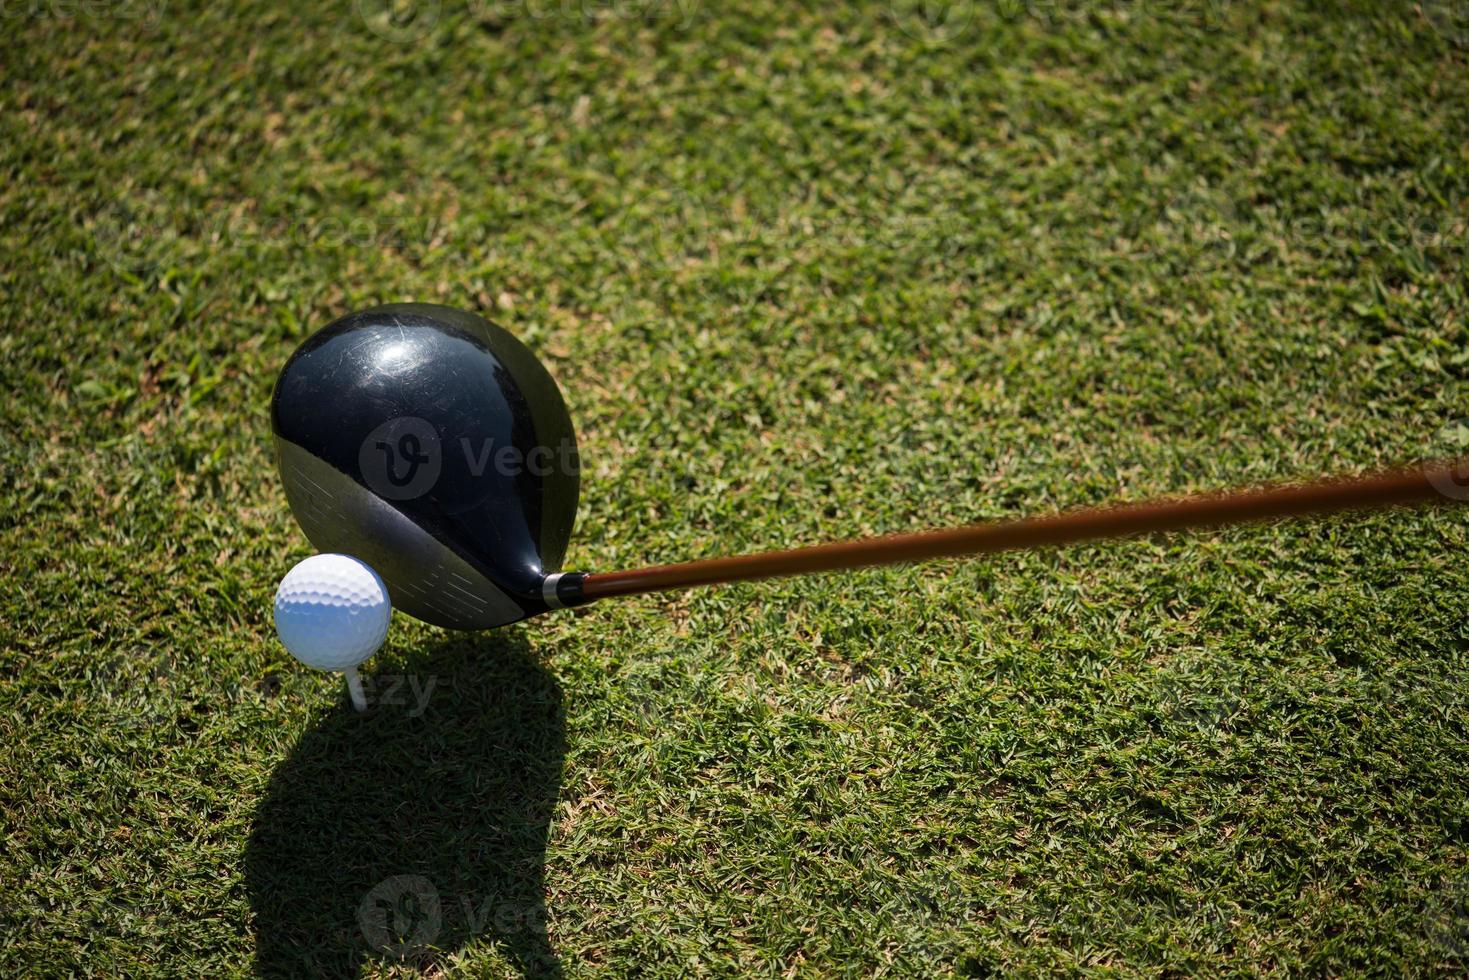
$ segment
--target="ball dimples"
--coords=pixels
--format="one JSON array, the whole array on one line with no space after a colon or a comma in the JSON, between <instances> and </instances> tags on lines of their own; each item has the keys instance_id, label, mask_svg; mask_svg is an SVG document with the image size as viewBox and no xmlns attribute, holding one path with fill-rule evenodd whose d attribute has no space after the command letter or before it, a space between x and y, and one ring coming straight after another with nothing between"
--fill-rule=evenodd
<instances>
[{"instance_id":1,"label":"ball dimples","mask_svg":"<svg viewBox=\"0 0 1469 980\"><path fill-rule=\"evenodd\" d=\"M286 573L276 593L273 613L279 637L289 652L300 661L316 669L342 671L356 666L373 654L384 641L392 611L386 586L374 570L359 560L346 555L325 554L303 560Z\"/></svg>"}]
</instances>

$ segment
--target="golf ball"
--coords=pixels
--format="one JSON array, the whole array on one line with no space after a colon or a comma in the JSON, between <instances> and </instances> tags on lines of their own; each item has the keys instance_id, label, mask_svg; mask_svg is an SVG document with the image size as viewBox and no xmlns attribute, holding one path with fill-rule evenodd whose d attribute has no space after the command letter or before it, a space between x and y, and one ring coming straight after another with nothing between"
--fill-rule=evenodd
<instances>
[{"instance_id":1,"label":"golf ball","mask_svg":"<svg viewBox=\"0 0 1469 980\"><path fill-rule=\"evenodd\" d=\"M274 625L283 644L296 659L316 669L345 671L368 659L384 641L392 612L386 585L372 568L356 558L339 554L320 554L301 561L285 575L274 597Z\"/></svg>"}]
</instances>

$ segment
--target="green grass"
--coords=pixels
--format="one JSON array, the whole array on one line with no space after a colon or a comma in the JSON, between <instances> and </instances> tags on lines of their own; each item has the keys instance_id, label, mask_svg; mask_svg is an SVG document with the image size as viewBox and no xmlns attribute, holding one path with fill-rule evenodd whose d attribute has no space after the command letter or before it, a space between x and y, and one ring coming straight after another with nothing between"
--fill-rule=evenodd
<instances>
[{"instance_id":1,"label":"green grass","mask_svg":"<svg viewBox=\"0 0 1469 980\"><path fill-rule=\"evenodd\" d=\"M1469 413L1469 20L1454 0L1000 2L953 5L925 18L920 4L446 2L420 40L384 39L347 3L136 6L10 5L0 23L0 370L4 383L0 622L0 972L54 974L798 975L1457 975L1469 968L1469 568L1465 514L1444 509L1122 543L610 603L484 635L451 635L399 617L372 671L380 704L355 717L337 680L298 667L273 638L268 605L280 574L311 550L289 516L270 458L267 404L275 373L301 337L346 310L404 298L443 302L492 315L544 358L567 392L587 468L570 567L599 570L1397 463L1442 449L1441 426ZM421 945L385 952L381 898Z\"/></svg>"}]
</instances>

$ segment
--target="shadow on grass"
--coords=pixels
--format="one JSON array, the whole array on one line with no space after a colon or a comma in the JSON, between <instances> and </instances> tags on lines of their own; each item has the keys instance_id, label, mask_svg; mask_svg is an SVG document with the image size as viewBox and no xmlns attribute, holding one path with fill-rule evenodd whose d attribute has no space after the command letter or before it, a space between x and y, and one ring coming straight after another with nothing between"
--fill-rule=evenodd
<instances>
[{"instance_id":1,"label":"shadow on grass","mask_svg":"<svg viewBox=\"0 0 1469 980\"><path fill-rule=\"evenodd\" d=\"M373 959L432 966L476 938L494 942L527 977L559 977L560 968L547 939L543 887L544 847L560 784L565 742L561 689L514 630L485 636L450 638L410 665L401 678L380 674L370 678L370 711L358 716L345 701L308 731L273 776L247 844L245 869L257 936L256 969L263 976L352 976Z\"/></svg>"}]
</instances>

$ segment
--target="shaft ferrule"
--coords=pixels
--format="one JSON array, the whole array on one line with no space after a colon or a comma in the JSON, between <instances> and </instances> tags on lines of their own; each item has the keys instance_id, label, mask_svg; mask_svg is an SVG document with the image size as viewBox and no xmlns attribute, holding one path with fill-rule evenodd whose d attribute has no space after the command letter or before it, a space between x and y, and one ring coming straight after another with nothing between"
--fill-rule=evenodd
<instances>
[{"instance_id":1,"label":"shaft ferrule","mask_svg":"<svg viewBox=\"0 0 1469 980\"><path fill-rule=\"evenodd\" d=\"M542 597L549 609L568 608L584 604L591 601L584 593L582 585L586 573L572 572L559 572L547 575L542 584Z\"/></svg>"}]
</instances>

